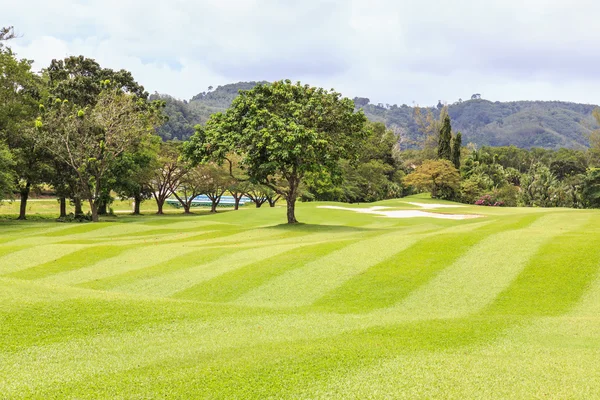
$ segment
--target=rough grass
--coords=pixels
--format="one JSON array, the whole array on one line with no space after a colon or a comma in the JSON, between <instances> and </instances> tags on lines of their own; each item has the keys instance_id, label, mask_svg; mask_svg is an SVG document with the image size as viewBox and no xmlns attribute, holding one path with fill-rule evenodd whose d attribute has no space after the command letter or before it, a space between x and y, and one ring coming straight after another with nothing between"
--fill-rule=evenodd
<instances>
[{"instance_id":1,"label":"rough grass","mask_svg":"<svg viewBox=\"0 0 600 400\"><path fill-rule=\"evenodd\" d=\"M518 398L600 398L600 212L594 210L465 208L439 211L484 214L482 219L456 221L421 218L397 220L339 210L318 209L318 204L299 204L298 217L305 223L294 226L281 225L286 213L282 208L247 209L214 215L118 216L97 224L61 224L49 221L57 210L55 201L33 202L30 211L43 219L19 223L13 220L14 204L0 207L7 217L0 226L0 398L110 398ZM404 201L433 202L421 197L376 203L397 209L412 208Z\"/></svg>"}]
</instances>

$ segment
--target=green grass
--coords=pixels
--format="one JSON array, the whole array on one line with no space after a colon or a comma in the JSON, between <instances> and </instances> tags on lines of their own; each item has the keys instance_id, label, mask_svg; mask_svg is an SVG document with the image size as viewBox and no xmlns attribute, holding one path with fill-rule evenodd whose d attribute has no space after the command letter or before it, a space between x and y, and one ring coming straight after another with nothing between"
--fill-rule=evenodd
<instances>
[{"instance_id":1,"label":"green grass","mask_svg":"<svg viewBox=\"0 0 600 400\"><path fill-rule=\"evenodd\" d=\"M121 213L98 224L53 223L57 205L52 199L31 203L32 221L14 221L15 203L0 206L0 351L0 399L253 398L487 398L600 398L600 231L600 212L594 210L481 208L468 206L439 212L483 214L483 218L460 221L423 218L396 219L318 207L320 203L299 204L298 217L304 224L286 226L283 207L230 211L211 215L202 210L188 217L175 210L167 216L150 215L152 203L146 204L147 215L136 217ZM416 209L406 202L436 202L420 196L376 203L396 209ZM129 204L117 203L126 212Z\"/></svg>"}]
</instances>

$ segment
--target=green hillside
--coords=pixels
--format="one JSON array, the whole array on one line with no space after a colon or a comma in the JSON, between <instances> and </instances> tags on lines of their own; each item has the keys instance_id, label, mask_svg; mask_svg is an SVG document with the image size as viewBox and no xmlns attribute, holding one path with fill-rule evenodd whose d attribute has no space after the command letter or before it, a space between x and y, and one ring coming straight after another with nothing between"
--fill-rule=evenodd
<instances>
[{"instance_id":1,"label":"green hillside","mask_svg":"<svg viewBox=\"0 0 600 400\"><path fill-rule=\"evenodd\" d=\"M535 101L495 102L479 99L453 103L449 105L449 113L452 119L454 129L462 132L466 144L470 142L480 145L503 146L513 145L523 148L539 147L553 149L564 147L571 148L582 148L588 145L587 135L597 127L591 114L596 106L576 103ZM254 86L256 82L241 82L234 84L220 86L213 91L199 94L188 101L181 101L165 95L154 95L154 98L164 98L167 102L167 110L170 120L160 131L161 137L184 140L193 133L193 126L198 123L204 123L212 113L226 109L237 94L238 90L247 90ZM407 142L416 141L419 136L418 126L414 118L414 108L406 105L372 104L365 98L355 98L356 104L362 107L369 118L374 121L384 122L388 127L396 129L404 134ZM422 110L431 111L436 116L440 115L437 107Z\"/></svg>"},{"instance_id":2,"label":"green hillside","mask_svg":"<svg viewBox=\"0 0 600 400\"><path fill-rule=\"evenodd\" d=\"M600 252L600 212L587 210L482 207L434 208L435 213L483 215L475 219L394 218L349 210L320 208L324 203L300 203L297 216L305 225L279 225L285 218L285 208L253 208L210 215L123 216L95 224L1 221L0 235L0 398L76 398L80 399L151 398L583 398L600 398ZM422 211L431 200L415 197L376 203L386 211Z\"/></svg>"}]
</instances>

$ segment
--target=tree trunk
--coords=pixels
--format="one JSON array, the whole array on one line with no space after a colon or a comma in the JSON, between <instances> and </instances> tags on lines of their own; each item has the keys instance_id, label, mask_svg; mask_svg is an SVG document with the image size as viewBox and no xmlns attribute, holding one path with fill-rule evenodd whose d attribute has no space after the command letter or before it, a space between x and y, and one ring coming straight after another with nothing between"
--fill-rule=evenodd
<instances>
[{"instance_id":1,"label":"tree trunk","mask_svg":"<svg viewBox=\"0 0 600 400\"><path fill-rule=\"evenodd\" d=\"M214 200L212 200L211 209L211 213L217 213L217 209L218 201Z\"/></svg>"},{"instance_id":2,"label":"tree trunk","mask_svg":"<svg viewBox=\"0 0 600 400\"><path fill-rule=\"evenodd\" d=\"M92 216L92 222L97 222L99 221L98 210L98 205L95 201L91 200L89 200Z\"/></svg>"},{"instance_id":3,"label":"tree trunk","mask_svg":"<svg viewBox=\"0 0 600 400\"><path fill-rule=\"evenodd\" d=\"M182 205L184 209L184 214L191 214L190 207L191 209L191 203L183 202Z\"/></svg>"},{"instance_id":4,"label":"tree trunk","mask_svg":"<svg viewBox=\"0 0 600 400\"><path fill-rule=\"evenodd\" d=\"M238 210L239 209L239 205L241 200L241 196L239 197L235 197L234 195L235 202L234 206L234 210Z\"/></svg>"},{"instance_id":5,"label":"tree trunk","mask_svg":"<svg viewBox=\"0 0 600 400\"><path fill-rule=\"evenodd\" d=\"M59 202L60 200L60 214L59 218L65 218L67 214L66 199L65 197L60 197Z\"/></svg>"},{"instance_id":6,"label":"tree trunk","mask_svg":"<svg viewBox=\"0 0 600 400\"><path fill-rule=\"evenodd\" d=\"M24 188L21 188L20 193L21 200L20 201L20 213L18 219L21 220L25 220L26 218L26 211L27 203L30 192L30 183L28 182Z\"/></svg>"},{"instance_id":7,"label":"tree trunk","mask_svg":"<svg viewBox=\"0 0 600 400\"><path fill-rule=\"evenodd\" d=\"M281 197L277 196L275 197L268 197L267 200L269 202L269 206L274 208L277 202L280 198Z\"/></svg>"},{"instance_id":8,"label":"tree trunk","mask_svg":"<svg viewBox=\"0 0 600 400\"><path fill-rule=\"evenodd\" d=\"M140 193L135 193L134 196L134 206L133 215L140 215L140 210L142 199Z\"/></svg>"},{"instance_id":9,"label":"tree trunk","mask_svg":"<svg viewBox=\"0 0 600 400\"><path fill-rule=\"evenodd\" d=\"M107 215L108 211L107 208L107 204L105 201L101 201L101 202L98 207L98 215Z\"/></svg>"},{"instance_id":10,"label":"tree trunk","mask_svg":"<svg viewBox=\"0 0 600 400\"><path fill-rule=\"evenodd\" d=\"M83 215L82 204L82 202L80 198L73 198L74 205L75 209L75 214L76 216Z\"/></svg>"},{"instance_id":11,"label":"tree trunk","mask_svg":"<svg viewBox=\"0 0 600 400\"><path fill-rule=\"evenodd\" d=\"M261 207L263 203L259 201L255 201L256 208L260 208Z\"/></svg>"},{"instance_id":12,"label":"tree trunk","mask_svg":"<svg viewBox=\"0 0 600 400\"><path fill-rule=\"evenodd\" d=\"M298 222L295 217L295 206L296 200L295 193L291 192L293 193L286 197L287 205L287 216L288 224L294 224Z\"/></svg>"},{"instance_id":13,"label":"tree trunk","mask_svg":"<svg viewBox=\"0 0 600 400\"><path fill-rule=\"evenodd\" d=\"M156 200L157 204L157 214L159 215L163 215L163 207L165 200L160 200L158 199Z\"/></svg>"}]
</instances>

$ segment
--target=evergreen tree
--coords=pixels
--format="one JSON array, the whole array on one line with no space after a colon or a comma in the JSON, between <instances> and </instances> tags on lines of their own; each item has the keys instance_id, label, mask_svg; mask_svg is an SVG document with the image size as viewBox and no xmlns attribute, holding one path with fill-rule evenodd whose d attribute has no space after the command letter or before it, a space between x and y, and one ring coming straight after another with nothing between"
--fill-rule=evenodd
<instances>
[{"instance_id":1,"label":"evergreen tree","mask_svg":"<svg viewBox=\"0 0 600 400\"><path fill-rule=\"evenodd\" d=\"M458 132L452 142L452 155L451 160L454 165L456 169L460 169L460 160L462 141L462 136L461 132Z\"/></svg>"},{"instance_id":2,"label":"evergreen tree","mask_svg":"<svg viewBox=\"0 0 600 400\"><path fill-rule=\"evenodd\" d=\"M452 140L451 131L451 127L450 118L447 114L443 121L442 127L441 127L439 132L438 147L438 158L447 160L451 161L452 159L451 138Z\"/></svg>"}]
</instances>

